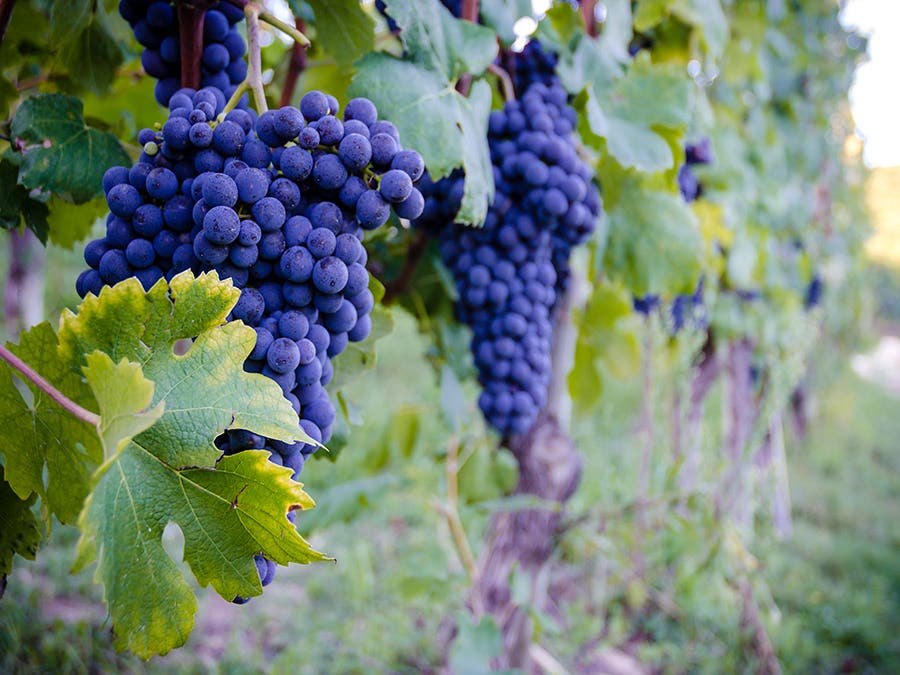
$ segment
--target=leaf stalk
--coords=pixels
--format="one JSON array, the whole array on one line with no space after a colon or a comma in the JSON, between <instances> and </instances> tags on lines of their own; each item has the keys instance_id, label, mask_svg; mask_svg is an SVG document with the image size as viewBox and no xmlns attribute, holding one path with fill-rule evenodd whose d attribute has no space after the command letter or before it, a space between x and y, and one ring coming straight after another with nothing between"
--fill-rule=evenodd
<instances>
[{"instance_id":1,"label":"leaf stalk","mask_svg":"<svg viewBox=\"0 0 900 675\"><path fill-rule=\"evenodd\" d=\"M57 389L47 380L11 351L4 345L0 345L0 357L8 363L39 389L46 394L64 409L79 420L96 427L99 427L101 420L100 416L82 407L70 399Z\"/></svg>"}]
</instances>

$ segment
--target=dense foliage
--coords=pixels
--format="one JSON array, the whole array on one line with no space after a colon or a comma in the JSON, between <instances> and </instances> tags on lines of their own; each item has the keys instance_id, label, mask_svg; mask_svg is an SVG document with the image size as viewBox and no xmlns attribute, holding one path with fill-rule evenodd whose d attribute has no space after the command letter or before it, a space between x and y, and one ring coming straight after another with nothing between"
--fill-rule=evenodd
<instances>
[{"instance_id":1,"label":"dense foliage","mask_svg":"<svg viewBox=\"0 0 900 675\"><path fill-rule=\"evenodd\" d=\"M805 386L806 359L819 334L846 340L865 309L861 282L860 170L842 148L851 129L845 94L862 45L842 32L834 5L818 2L556 2L540 17L518 1L289 1L296 20L285 25L258 2L191 3L123 0L115 12L103 2L0 2L9 22L0 47L0 114L10 116L0 141L0 226L83 251L88 268L68 281L78 292L55 329L47 322L22 332L0 360L3 576L36 554L52 518L79 527L78 569L96 560L118 645L147 658L184 644L194 622L195 594L161 544L166 523L176 522L185 536L184 558L197 582L237 602L261 593L278 564L324 560L297 532L317 527L316 513L294 517L314 504L296 480L309 457L361 456L410 441L411 427L397 423L390 390L359 409L347 385L373 388L374 340L390 332L391 315L414 317L440 385L440 405L426 465L446 473L446 524L469 581L474 614L455 617L458 645L481 640L483 661L514 669L537 657L527 646L565 612L539 583L524 593L523 577L552 578L560 602L610 620L599 632L622 640L675 629L656 590L659 579L681 579L691 564L713 566L716 580L740 601L755 660L777 667L755 600L751 548L760 530L760 494L775 494L771 529L786 537L783 423ZM593 467L611 451L596 435L597 420L618 406L609 397L640 376L641 427L630 484L583 472L580 451ZM630 564L614 557L626 601L572 590L596 572L606 550L592 538L599 522ZM500 502L475 561L460 514L459 487L470 504ZM620 519L597 515L590 500L603 480L614 493L638 493ZM720 435L707 430L705 407L717 381L725 392L726 428ZM657 488L691 533L693 547L647 504ZM506 512L522 515L529 525L504 549ZM498 595L480 584L509 561L516 560ZM361 414L385 424L383 440L358 433ZM392 486L348 488L362 503ZM674 374L664 401L653 385L657 372ZM672 408L665 425L655 422L654 406ZM578 633L571 640L588 645L598 636ZM711 433L719 453L701 452ZM538 28L523 35L524 15Z\"/></svg>"}]
</instances>

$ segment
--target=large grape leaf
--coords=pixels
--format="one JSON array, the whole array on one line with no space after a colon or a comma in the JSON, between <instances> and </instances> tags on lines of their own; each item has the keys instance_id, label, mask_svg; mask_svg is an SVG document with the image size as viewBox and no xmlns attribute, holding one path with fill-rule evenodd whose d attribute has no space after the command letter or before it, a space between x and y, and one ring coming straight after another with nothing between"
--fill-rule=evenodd
<instances>
[{"instance_id":1,"label":"large grape leaf","mask_svg":"<svg viewBox=\"0 0 900 675\"><path fill-rule=\"evenodd\" d=\"M430 173L436 179L448 175L454 168L461 167L466 171L465 193L459 216L460 223L481 224L493 197L493 183L486 132L491 96L490 88L485 82L475 82L467 99L454 89L456 82L463 73L479 74L492 62L497 52L496 38L492 30L468 22L458 21L436 0L417 2L395 0L388 3L388 10L401 28L401 37L408 54L402 60L382 52L366 54L357 64L359 70L349 90L351 96L367 96L373 100L384 118L391 120L399 128L404 144L421 152Z\"/></svg>"},{"instance_id":2,"label":"large grape leaf","mask_svg":"<svg viewBox=\"0 0 900 675\"><path fill-rule=\"evenodd\" d=\"M719 0L639 0L635 9L634 22L636 30L647 32L655 27L670 15L699 30L710 56L716 57L722 54L728 35L728 23Z\"/></svg>"},{"instance_id":3,"label":"large grape leaf","mask_svg":"<svg viewBox=\"0 0 900 675\"><path fill-rule=\"evenodd\" d=\"M624 195L608 212L609 234L605 256L605 266L616 277L622 280L635 295L675 293L690 293L695 286L699 275L704 243L695 216L680 195L644 188Z\"/></svg>"},{"instance_id":4,"label":"large grape leaf","mask_svg":"<svg viewBox=\"0 0 900 675\"><path fill-rule=\"evenodd\" d=\"M141 442L155 448L159 459L174 466L212 466L220 453L211 441L227 427L244 428L279 440L309 440L299 427L295 413L272 379L243 371L242 365L255 343L255 332L239 321L222 325L240 293L229 281L222 283L214 272L194 277L189 271L174 277L168 286L163 280L146 292L135 278L102 290L100 296L87 295L76 315L67 310L62 314L59 335L62 355L71 363L78 363L96 349L118 361L124 358L141 364L144 375L156 384L153 405L164 400L167 408L161 419L141 436ZM187 337L195 340L189 351L182 356L174 354L174 343Z\"/></svg>"},{"instance_id":5,"label":"large grape leaf","mask_svg":"<svg viewBox=\"0 0 900 675\"><path fill-rule=\"evenodd\" d=\"M666 132L684 133L691 116L690 97L692 82L682 68L672 64L652 64L647 56L639 56L625 75L610 86L606 80L592 84L576 99L581 121L579 129L585 142L600 150L606 150L623 168L633 168L646 173L657 173L673 167L676 161Z\"/></svg>"},{"instance_id":6,"label":"large grape leaf","mask_svg":"<svg viewBox=\"0 0 900 675\"><path fill-rule=\"evenodd\" d=\"M50 200L48 217L49 237L51 242L61 247L70 249L78 242L84 239L90 233L94 223L108 212L107 204L104 198L99 197L80 205L73 204L55 196Z\"/></svg>"},{"instance_id":7,"label":"large grape leaf","mask_svg":"<svg viewBox=\"0 0 900 675\"><path fill-rule=\"evenodd\" d=\"M607 371L623 379L633 376L639 369L640 351L633 319L634 315L629 293L623 288L606 282L593 288L591 297L584 310L576 318L578 334L576 345L574 365L568 376L568 388L575 406L583 413L589 412L600 400L603 389L603 373Z\"/></svg>"},{"instance_id":8,"label":"large grape leaf","mask_svg":"<svg viewBox=\"0 0 900 675\"><path fill-rule=\"evenodd\" d=\"M45 513L54 515L63 523L74 522L89 491L90 477L103 455L95 427L74 417L42 391L26 381L4 361L0 361L0 453L4 457L5 479L20 499L26 499L35 493L40 496ZM18 345L9 345L9 349L70 399L88 409L97 409L91 389L83 381L80 373L59 357L57 337L49 324L43 323L22 334Z\"/></svg>"},{"instance_id":9,"label":"large grape leaf","mask_svg":"<svg viewBox=\"0 0 900 675\"><path fill-rule=\"evenodd\" d=\"M17 495L5 480L0 480L0 577L11 573L14 553L33 561L42 537L38 521L32 510L36 497L34 495L24 500ZM0 474L4 467L0 466Z\"/></svg>"},{"instance_id":10,"label":"large grape leaf","mask_svg":"<svg viewBox=\"0 0 900 675\"><path fill-rule=\"evenodd\" d=\"M373 50L375 23L369 14L364 11L359 0L308 0L315 14L316 35L326 52L334 58L342 68L346 68L362 55Z\"/></svg>"},{"instance_id":11,"label":"large grape leaf","mask_svg":"<svg viewBox=\"0 0 900 675\"><path fill-rule=\"evenodd\" d=\"M116 364L103 352L88 354L84 373L97 398L102 420L100 427L107 459L95 476L95 486L78 521L82 532L75 569L79 570L98 557L97 580L103 583L119 648L126 648L143 657L164 653L184 643L192 627L197 599L162 544L163 530L170 521L178 524L185 536L184 556L201 585L211 584L224 598L257 595L263 591L253 558L259 552L281 564L325 560L296 531L286 517L288 510L315 505L299 484L290 480L290 470L269 463L265 451L251 451L224 458L216 466L177 468L161 460L163 439L147 432L161 416L163 405L146 410L154 394L154 383L144 377L139 365L124 359Z\"/></svg>"},{"instance_id":12,"label":"large grape leaf","mask_svg":"<svg viewBox=\"0 0 900 675\"><path fill-rule=\"evenodd\" d=\"M118 164L128 165L130 160L120 143L112 134L88 127L84 122L82 102L74 97L57 94L45 94L26 99L18 109L12 121L11 129L13 137L24 145L19 172L18 181L28 189L40 189L54 192L77 204L86 202L101 192L101 177L108 167Z\"/></svg>"}]
</instances>

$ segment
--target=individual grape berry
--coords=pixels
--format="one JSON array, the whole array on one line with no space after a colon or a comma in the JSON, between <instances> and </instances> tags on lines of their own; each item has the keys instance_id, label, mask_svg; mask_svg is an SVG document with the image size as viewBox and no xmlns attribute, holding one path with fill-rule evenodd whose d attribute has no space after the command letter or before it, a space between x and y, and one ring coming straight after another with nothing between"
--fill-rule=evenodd
<instances>
[{"instance_id":1,"label":"individual grape berry","mask_svg":"<svg viewBox=\"0 0 900 675\"><path fill-rule=\"evenodd\" d=\"M317 290L323 293L330 294L338 293L343 289L347 282L348 278L348 268L339 258L332 256L328 256L316 262L312 274L312 280Z\"/></svg>"},{"instance_id":2,"label":"individual grape berry","mask_svg":"<svg viewBox=\"0 0 900 675\"><path fill-rule=\"evenodd\" d=\"M395 203L401 202L408 198L413 189L413 185L412 180L406 172L398 169L391 169L382 176L379 190L381 194L387 201Z\"/></svg>"},{"instance_id":3,"label":"individual grape berry","mask_svg":"<svg viewBox=\"0 0 900 675\"><path fill-rule=\"evenodd\" d=\"M288 373L295 370L299 366L300 355L298 347L294 341L284 336L274 340L272 344L269 348L266 355L266 361L269 367L277 373L282 374Z\"/></svg>"}]
</instances>

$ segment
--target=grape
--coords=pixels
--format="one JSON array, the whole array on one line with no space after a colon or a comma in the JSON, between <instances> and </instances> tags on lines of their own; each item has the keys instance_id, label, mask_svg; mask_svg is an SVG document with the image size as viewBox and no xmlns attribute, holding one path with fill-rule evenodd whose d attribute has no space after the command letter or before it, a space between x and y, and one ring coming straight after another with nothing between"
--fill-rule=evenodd
<instances>
[{"instance_id":1,"label":"grape","mask_svg":"<svg viewBox=\"0 0 900 675\"><path fill-rule=\"evenodd\" d=\"M254 219L259 225L263 232L269 232L279 230L283 225L285 221L286 213L284 206L278 200L271 197L263 197L254 204L252 208L252 214Z\"/></svg>"},{"instance_id":2,"label":"grape","mask_svg":"<svg viewBox=\"0 0 900 675\"><path fill-rule=\"evenodd\" d=\"M261 294L257 289L251 288L244 288L238 301L232 311L232 315L235 319L243 321L246 325L255 325L262 316L265 308L265 302Z\"/></svg>"},{"instance_id":3,"label":"grape","mask_svg":"<svg viewBox=\"0 0 900 675\"><path fill-rule=\"evenodd\" d=\"M151 242L145 239L134 239L126 246L125 253L127 262L134 268L146 268L153 264L156 256L155 251Z\"/></svg>"},{"instance_id":4,"label":"grape","mask_svg":"<svg viewBox=\"0 0 900 675\"><path fill-rule=\"evenodd\" d=\"M315 162L313 170L313 177L317 185L325 190L339 190L341 186L345 183L349 175L344 165L336 155L326 154L320 157Z\"/></svg>"},{"instance_id":5,"label":"grape","mask_svg":"<svg viewBox=\"0 0 900 675\"><path fill-rule=\"evenodd\" d=\"M247 168L236 173L234 180L237 189L239 200L247 204L254 204L267 195L270 182L269 173L259 168Z\"/></svg>"},{"instance_id":6,"label":"grape","mask_svg":"<svg viewBox=\"0 0 900 675\"><path fill-rule=\"evenodd\" d=\"M294 341L285 337L281 337L274 340L272 344L267 351L266 360L270 368L277 373L282 374L290 372L295 370L299 364L300 355L298 347Z\"/></svg>"},{"instance_id":7,"label":"grape","mask_svg":"<svg viewBox=\"0 0 900 675\"><path fill-rule=\"evenodd\" d=\"M311 277L316 288L320 292L329 294L338 293L343 289L347 282L348 278L348 268L339 258L332 256L328 256L316 262Z\"/></svg>"},{"instance_id":8,"label":"grape","mask_svg":"<svg viewBox=\"0 0 900 675\"><path fill-rule=\"evenodd\" d=\"M210 242L221 245L229 244L237 239L241 229L240 219L233 209L227 206L221 205L214 207L208 211L203 220L203 233Z\"/></svg>"},{"instance_id":9,"label":"grape","mask_svg":"<svg viewBox=\"0 0 900 675\"><path fill-rule=\"evenodd\" d=\"M309 122L315 121L328 114L329 110L329 103L326 97L322 92L314 91L309 91L301 98L300 107L300 111L303 117Z\"/></svg>"},{"instance_id":10,"label":"grape","mask_svg":"<svg viewBox=\"0 0 900 675\"><path fill-rule=\"evenodd\" d=\"M373 190L366 190L358 200L356 206L356 216L361 226L365 229L374 229L384 224L389 217L390 211L390 206L382 197L379 193Z\"/></svg>"},{"instance_id":11,"label":"grape","mask_svg":"<svg viewBox=\"0 0 900 675\"><path fill-rule=\"evenodd\" d=\"M107 194L107 202L111 212L118 216L125 218L132 216L142 202L141 195L135 187L126 183L121 183L111 188Z\"/></svg>"},{"instance_id":12,"label":"grape","mask_svg":"<svg viewBox=\"0 0 900 675\"><path fill-rule=\"evenodd\" d=\"M378 133L373 135L370 141L372 152L372 161L377 166L384 167L388 167L399 150L397 142L392 136L386 133Z\"/></svg>"},{"instance_id":13,"label":"grape","mask_svg":"<svg viewBox=\"0 0 900 675\"><path fill-rule=\"evenodd\" d=\"M233 179L227 175L222 173L216 173L206 178L202 186L201 191L203 199L209 207L214 207L223 206L230 207L236 204L238 197L238 189Z\"/></svg>"},{"instance_id":14,"label":"grape","mask_svg":"<svg viewBox=\"0 0 900 675\"><path fill-rule=\"evenodd\" d=\"M391 162L391 168L402 171L408 175L412 181L418 181L422 176L425 169L424 161L419 153L413 150L401 150L395 154Z\"/></svg>"},{"instance_id":15,"label":"grape","mask_svg":"<svg viewBox=\"0 0 900 675\"><path fill-rule=\"evenodd\" d=\"M338 156L347 168L352 169L361 169L368 165L372 155L372 150L369 141L365 136L355 133L350 133L341 140L338 151Z\"/></svg>"},{"instance_id":16,"label":"grape","mask_svg":"<svg viewBox=\"0 0 900 675\"><path fill-rule=\"evenodd\" d=\"M471 347L483 390L478 403L488 423L503 434L525 433L546 403L550 369L551 319L556 300L568 282L568 260L571 249L585 240L593 229L600 210L599 192L590 184L590 169L580 159L570 133L576 117L554 75L546 84L537 78L525 86L520 99L491 114L488 137L497 193L481 230L454 224L464 193L464 177L459 171L435 184L426 173L418 185L425 203L415 224L438 236L440 254L454 276L458 294L457 315L474 330ZM366 326L358 321L348 338L364 337ZM360 293L360 300L350 299L358 310L367 297Z\"/></svg>"},{"instance_id":17,"label":"grape","mask_svg":"<svg viewBox=\"0 0 900 675\"><path fill-rule=\"evenodd\" d=\"M280 161L280 167L284 175L288 178L297 181L305 180L311 174L313 167L313 159L311 154L306 150L299 146L292 146L283 151Z\"/></svg>"},{"instance_id":18,"label":"grape","mask_svg":"<svg viewBox=\"0 0 900 675\"><path fill-rule=\"evenodd\" d=\"M379 189L381 194L387 201L395 203L403 201L408 198L413 189L413 185L412 180L408 174L398 169L391 169L385 173L382 177Z\"/></svg>"},{"instance_id":19,"label":"grape","mask_svg":"<svg viewBox=\"0 0 900 675\"><path fill-rule=\"evenodd\" d=\"M170 170L166 168L154 168L148 172L145 181L145 188L150 197L163 200L171 198L177 193L179 185L176 175Z\"/></svg>"},{"instance_id":20,"label":"grape","mask_svg":"<svg viewBox=\"0 0 900 675\"><path fill-rule=\"evenodd\" d=\"M311 231L306 241L306 245L310 253L317 258L323 258L330 255L334 252L336 244L336 238L333 232L329 229L323 227L319 227Z\"/></svg>"}]
</instances>

